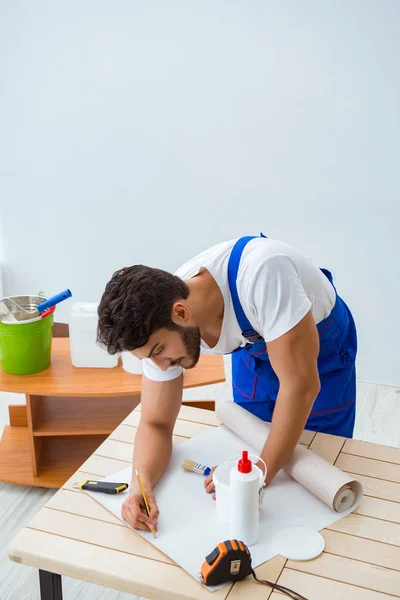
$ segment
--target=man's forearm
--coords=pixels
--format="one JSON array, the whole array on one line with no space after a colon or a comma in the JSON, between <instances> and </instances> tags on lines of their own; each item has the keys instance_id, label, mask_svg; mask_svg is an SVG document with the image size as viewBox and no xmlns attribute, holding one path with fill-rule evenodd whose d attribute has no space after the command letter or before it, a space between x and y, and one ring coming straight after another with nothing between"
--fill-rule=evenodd
<instances>
[{"instance_id":1,"label":"man's forearm","mask_svg":"<svg viewBox=\"0 0 400 600\"><path fill-rule=\"evenodd\" d=\"M316 397L317 393L308 392L304 393L286 392L282 390L278 395L273 416L270 433L267 441L262 451L261 455L267 466L267 473L266 484L270 483L277 473L286 463L293 451L304 429L307 420Z\"/></svg>"},{"instance_id":2,"label":"man's forearm","mask_svg":"<svg viewBox=\"0 0 400 600\"><path fill-rule=\"evenodd\" d=\"M156 484L165 470L171 457L172 451L172 435L164 428L147 424L140 424L136 435L133 460L133 467L138 469L145 488L152 489ZM137 482L134 470L132 480L132 488L134 491L137 487Z\"/></svg>"}]
</instances>

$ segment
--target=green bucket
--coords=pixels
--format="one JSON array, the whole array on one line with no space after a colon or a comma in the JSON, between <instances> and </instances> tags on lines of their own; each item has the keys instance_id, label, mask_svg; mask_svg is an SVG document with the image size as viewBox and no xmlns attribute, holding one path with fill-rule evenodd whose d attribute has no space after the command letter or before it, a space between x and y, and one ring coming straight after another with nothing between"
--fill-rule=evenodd
<instances>
[{"instance_id":1,"label":"green bucket","mask_svg":"<svg viewBox=\"0 0 400 600\"><path fill-rule=\"evenodd\" d=\"M51 360L52 328L53 324L53 314L50 314L43 318L36 318L27 321L5 322L0 322L0 361L3 371L10 374L19 375L27 375L39 372L49 367ZM43 301L41 297L38 302Z\"/></svg>"}]
</instances>

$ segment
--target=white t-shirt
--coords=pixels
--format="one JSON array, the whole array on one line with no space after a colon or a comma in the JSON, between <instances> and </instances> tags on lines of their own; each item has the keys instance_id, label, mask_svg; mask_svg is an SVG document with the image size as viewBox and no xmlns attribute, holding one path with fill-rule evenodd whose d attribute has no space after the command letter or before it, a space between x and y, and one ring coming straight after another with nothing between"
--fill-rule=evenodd
<instances>
[{"instance_id":1,"label":"white t-shirt","mask_svg":"<svg viewBox=\"0 0 400 600\"><path fill-rule=\"evenodd\" d=\"M310 259L286 243L268 238L255 238L245 245L240 263L237 280L237 291L243 309L254 330L262 336L266 342L275 340L296 326L311 309L316 325L328 316L334 306L336 294L333 287L327 278ZM221 334L217 344L211 349L202 339L201 344L201 352L216 354L227 354L239 347L245 346L248 342L241 334L241 329L236 319L228 282L228 263L231 251L237 240L235 239L214 246L194 257L178 269L176 275L185 280L197 275L202 268L206 268L219 286L224 299L224 311ZM151 359L143 359L143 372L150 380L165 381L179 377L183 370L181 366L173 366L163 371L156 366Z\"/></svg>"}]
</instances>

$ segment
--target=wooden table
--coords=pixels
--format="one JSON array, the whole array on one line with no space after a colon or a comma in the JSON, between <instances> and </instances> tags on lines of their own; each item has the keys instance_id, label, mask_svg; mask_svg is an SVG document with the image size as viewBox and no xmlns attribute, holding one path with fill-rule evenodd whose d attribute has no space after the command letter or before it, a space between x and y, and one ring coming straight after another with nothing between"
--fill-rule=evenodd
<instances>
[{"instance_id":1,"label":"wooden table","mask_svg":"<svg viewBox=\"0 0 400 600\"><path fill-rule=\"evenodd\" d=\"M71 365L69 338L54 338L53 342L51 367L33 375L21 376L11 375L0 371L0 391L22 393L26 395L26 405L13 405L9 407L10 425L5 427L0 444L0 481L11 483L52 488L59 488L138 404L140 400L141 376L131 374L123 370L121 365L110 369L75 368ZM184 373L184 387L187 388L222 382L225 378L222 356L201 355L198 365Z\"/></svg>"},{"instance_id":2,"label":"wooden table","mask_svg":"<svg viewBox=\"0 0 400 600\"><path fill-rule=\"evenodd\" d=\"M121 523L118 519L85 493L72 489L70 480L16 537L8 548L11 561L39 568L43 600L61 600L61 574L155 600L268 600L283 600L283 596L249 579L211 594L151 544ZM363 484L365 495L359 508L352 514L333 524L322 532L326 542L325 552L316 559L305 562L288 561L279 556L256 568L257 575L293 589L312 600L388 600L400 597L400 450L306 431L300 441L328 461L355 475ZM140 416L139 405L81 467L71 480L106 476L131 464L132 444ZM175 427L174 443L178 443L208 428L219 424L213 412L183 406Z\"/></svg>"}]
</instances>

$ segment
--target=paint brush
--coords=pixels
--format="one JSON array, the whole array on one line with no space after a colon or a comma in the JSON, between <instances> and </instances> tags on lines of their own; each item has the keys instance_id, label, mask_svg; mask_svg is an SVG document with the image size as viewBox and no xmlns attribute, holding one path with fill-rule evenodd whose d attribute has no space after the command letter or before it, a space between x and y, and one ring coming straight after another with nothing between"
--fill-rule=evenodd
<instances>
[{"instance_id":1,"label":"paint brush","mask_svg":"<svg viewBox=\"0 0 400 600\"><path fill-rule=\"evenodd\" d=\"M208 476L211 472L211 468L209 467L188 459L186 459L182 461L181 465L184 470L200 474L204 476Z\"/></svg>"}]
</instances>

